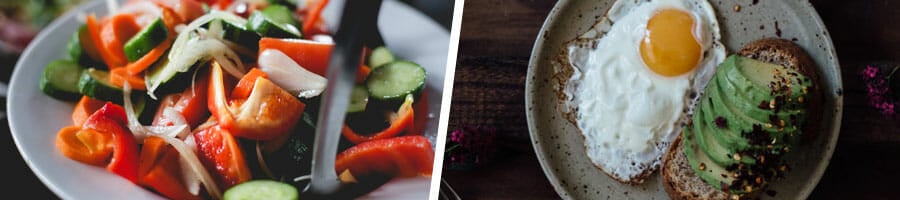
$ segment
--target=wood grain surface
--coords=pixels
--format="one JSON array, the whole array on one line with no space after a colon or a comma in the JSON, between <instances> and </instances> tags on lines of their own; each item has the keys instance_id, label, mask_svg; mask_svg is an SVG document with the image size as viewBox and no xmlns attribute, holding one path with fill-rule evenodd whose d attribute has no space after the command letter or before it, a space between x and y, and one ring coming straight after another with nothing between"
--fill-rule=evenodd
<instances>
[{"instance_id":1,"label":"wood grain surface","mask_svg":"<svg viewBox=\"0 0 900 200\"><path fill-rule=\"evenodd\" d=\"M465 2L463 13L457 64L448 130L452 131L464 127L488 126L498 130L496 149L498 153L476 168L468 170L443 170L443 177L465 199L552 199L559 198L546 178L535 156L528 133L524 107L524 87L528 61L536 36L548 13L556 2L551 0L472 0ZM868 106L859 73L866 64L880 62L900 62L900 26L896 25L899 20L900 1L884 0L847 1L843 0L810 0L829 30L840 61L843 81L845 106L838 144L830 165L810 199L900 199L900 190L894 188L893 180L900 180L900 173L895 170L900 164L900 120L896 117L887 117ZM739 2L752 0L735 0Z\"/></svg>"}]
</instances>

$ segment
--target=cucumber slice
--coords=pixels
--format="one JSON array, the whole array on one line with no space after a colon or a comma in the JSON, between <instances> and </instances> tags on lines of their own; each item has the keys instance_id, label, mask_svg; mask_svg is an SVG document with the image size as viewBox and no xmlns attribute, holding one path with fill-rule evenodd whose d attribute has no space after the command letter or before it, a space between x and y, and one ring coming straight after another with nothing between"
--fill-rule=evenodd
<instances>
[{"instance_id":1,"label":"cucumber slice","mask_svg":"<svg viewBox=\"0 0 900 200\"><path fill-rule=\"evenodd\" d=\"M108 101L121 105L123 104L123 89L116 86L109 82L110 76L107 71L99 70L94 68L83 70L80 80L77 85L83 95L99 100Z\"/></svg>"},{"instance_id":2,"label":"cucumber slice","mask_svg":"<svg viewBox=\"0 0 900 200\"><path fill-rule=\"evenodd\" d=\"M106 69L105 64L99 61L98 55L91 55L84 49L90 48L95 49L90 41L91 41L89 34L87 32L87 26L83 25L75 32L67 45L69 55L69 59L83 67L93 67L101 69Z\"/></svg>"},{"instance_id":3,"label":"cucumber slice","mask_svg":"<svg viewBox=\"0 0 900 200\"><path fill-rule=\"evenodd\" d=\"M371 97L380 100L402 102L407 94L413 94L416 98L420 95L425 85L426 72L424 68L415 63L407 61L395 61L374 69L370 74L367 80L368 91Z\"/></svg>"},{"instance_id":4,"label":"cucumber slice","mask_svg":"<svg viewBox=\"0 0 900 200\"><path fill-rule=\"evenodd\" d=\"M166 27L161 17L159 17L149 25L145 27L139 32L125 43L124 48L125 55L129 62L133 62L141 58L154 48L164 41L167 37L169 31Z\"/></svg>"},{"instance_id":5,"label":"cucumber slice","mask_svg":"<svg viewBox=\"0 0 900 200\"><path fill-rule=\"evenodd\" d=\"M285 6L289 9L291 10L295 10L297 7L297 1L287 0L268 0L268 3L271 5L280 5Z\"/></svg>"},{"instance_id":6,"label":"cucumber slice","mask_svg":"<svg viewBox=\"0 0 900 200\"><path fill-rule=\"evenodd\" d=\"M286 7L279 5L271 5L263 10L255 12L249 17L248 26L249 28L264 37L289 38L302 38L302 32L298 29L296 20L294 20L292 12Z\"/></svg>"},{"instance_id":7,"label":"cucumber slice","mask_svg":"<svg viewBox=\"0 0 900 200\"><path fill-rule=\"evenodd\" d=\"M81 74L82 69L79 65L67 60L57 60L49 63L46 67L39 81L40 81L39 88L46 94L57 99L67 101L77 101L82 96L80 90L79 92L78 84Z\"/></svg>"},{"instance_id":8,"label":"cucumber slice","mask_svg":"<svg viewBox=\"0 0 900 200\"><path fill-rule=\"evenodd\" d=\"M293 186L287 183L271 180L259 179L245 182L237 185L225 191L223 198L225 200L254 200L258 199L275 200L297 200L299 197L299 191Z\"/></svg>"},{"instance_id":9,"label":"cucumber slice","mask_svg":"<svg viewBox=\"0 0 900 200\"><path fill-rule=\"evenodd\" d=\"M394 55L393 55L387 47L383 46L380 46L372 50L371 55L370 54L368 65L373 69L374 69L383 65L394 61L395 59Z\"/></svg>"},{"instance_id":10,"label":"cucumber slice","mask_svg":"<svg viewBox=\"0 0 900 200\"><path fill-rule=\"evenodd\" d=\"M169 64L168 53L163 55L161 60L156 62L149 70L146 75L145 79L149 90L152 87L157 87L152 92L154 96L160 97L164 95L183 91L190 86L192 80L194 69L199 63L193 65L189 65L185 67L177 67L175 66L165 67Z\"/></svg>"},{"instance_id":11,"label":"cucumber slice","mask_svg":"<svg viewBox=\"0 0 900 200\"><path fill-rule=\"evenodd\" d=\"M80 40L79 36L81 31L81 29L86 29L86 26L81 26L78 31L74 32L72 36L67 44L67 48L70 61L71 60L76 62L74 63L77 63L81 60L82 56L86 56L80 44Z\"/></svg>"},{"instance_id":12,"label":"cucumber slice","mask_svg":"<svg viewBox=\"0 0 900 200\"><path fill-rule=\"evenodd\" d=\"M368 100L369 94L368 90L365 85L356 85L353 89L350 101L347 112L350 113L360 112L365 111Z\"/></svg>"},{"instance_id":13,"label":"cucumber slice","mask_svg":"<svg viewBox=\"0 0 900 200\"><path fill-rule=\"evenodd\" d=\"M224 18L222 19L216 19L211 21L210 24L216 21L220 21L222 23L222 27L224 31L224 38L240 45L248 48L253 51L257 51L259 40L261 39L260 35L253 31L248 29L246 21L237 20L237 19ZM205 25L208 27L209 24Z\"/></svg>"}]
</instances>

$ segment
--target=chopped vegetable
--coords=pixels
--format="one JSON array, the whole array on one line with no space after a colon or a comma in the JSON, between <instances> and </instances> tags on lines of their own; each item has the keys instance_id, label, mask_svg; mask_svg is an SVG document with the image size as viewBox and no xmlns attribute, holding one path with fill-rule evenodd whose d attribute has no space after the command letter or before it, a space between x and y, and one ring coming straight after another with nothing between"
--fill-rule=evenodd
<instances>
[{"instance_id":1,"label":"chopped vegetable","mask_svg":"<svg viewBox=\"0 0 900 200\"><path fill-rule=\"evenodd\" d=\"M422 136L405 136L388 139L375 140L358 144L338 154L335 164L337 173L348 169L354 176L359 177L378 174L383 175L405 177L409 177L422 175L427 176L431 175L434 156L434 152L428 139Z\"/></svg>"},{"instance_id":2,"label":"chopped vegetable","mask_svg":"<svg viewBox=\"0 0 900 200\"><path fill-rule=\"evenodd\" d=\"M212 71L208 101L210 110L223 128L228 130L237 137L259 140L269 140L288 133L298 121L305 105L290 94L277 86L266 78L258 77L249 96L245 99L235 99L229 101L226 97L225 87L221 67L214 61Z\"/></svg>"},{"instance_id":3,"label":"chopped vegetable","mask_svg":"<svg viewBox=\"0 0 900 200\"><path fill-rule=\"evenodd\" d=\"M293 60L300 66L309 71L322 76L326 75L328 64L334 45L333 43L328 43L318 42L310 40L294 39L262 38L259 43L260 53L261 54L269 49L273 49L278 50L284 53ZM370 70L366 70L367 67L361 64L359 70L357 71L356 82L359 83L366 79Z\"/></svg>"},{"instance_id":4,"label":"chopped vegetable","mask_svg":"<svg viewBox=\"0 0 900 200\"><path fill-rule=\"evenodd\" d=\"M93 129L99 132L112 135L114 145L112 158L107 166L107 170L119 175L137 184L138 151L138 147L134 137L127 128L127 122L125 110L120 106L107 102L104 106L91 115L82 127L84 129Z\"/></svg>"},{"instance_id":5,"label":"chopped vegetable","mask_svg":"<svg viewBox=\"0 0 900 200\"><path fill-rule=\"evenodd\" d=\"M369 141L389 138L397 136L408 131L412 131L414 128L414 111L412 106L413 102L413 97L409 94L396 113L391 113L389 117L390 125L388 128L370 135L365 135L359 134L346 125L342 128L342 134L345 138L354 143L357 144Z\"/></svg>"},{"instance_id":6,"label":"chopped vegetable","mask_svg":"<svg viewBox=\"0 0 900 200\"><path fill-rule=\"evenodd\" d=\"M228 190L224 194L224 200L252 200L256 199L275 200L295 200L299 199L299 192L294 186L286 183L273 180L260 179L246 182L235 186Z\"/></svg>"},{"instance_id":7,"label":"chopped vegetable","mask_svg":"<svg viewBox=\"0 0 900 200\"><path fill-rule=\"evenodd\" d=\"M44 70L40 80L40 89L47 95L60 100L69 101L76 101L81 95L78 86L79 79L81 78L82 72L81 74L82 68L78 64L63 60L58 60L49 63Z\"/></svg>"},{"instance_id":8,"label":"chopped vegetable","mask_svg":"<svg viewBox=\"0 0 900 200\"><path fill-rule=\"evenodd\" d=\"M194 140L197 144L200 155L200 161L203 163L207 170L215 172L215 176L218 184L222 189L226 189L238 184L248 181L252 176L248 167L236 138L228 130L223 128L219 125L215 125L211 127L197 131L194 135Z\"/></svg>"},{"instance_id":9,"label":"chopped vegetable","mask_svg":"<svg viewBox=\"0 0 900 200\"><path fill-rule=\"evenodd\" d=\"M260 63L259 69L270 75L270 79L281 87L285 89L293 95L304 98L308 98L320 95L325 89L327 81L324 77L313 73L298 65L280 50L269 49L262 52L259 57Z\"/></svg>"}]
</instances>

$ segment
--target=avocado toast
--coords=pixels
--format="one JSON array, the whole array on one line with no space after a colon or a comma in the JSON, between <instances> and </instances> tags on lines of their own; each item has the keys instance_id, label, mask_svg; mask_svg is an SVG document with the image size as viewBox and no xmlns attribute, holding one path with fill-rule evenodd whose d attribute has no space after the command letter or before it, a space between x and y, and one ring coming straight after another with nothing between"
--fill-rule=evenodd
<instances>
[{"instance_id":1,"label":"avocado toast","mask_svg":"<svg viewBox=\"0 0 900 200\"><path fill-rule=\"evenodd\" d=\"M746 45L739 53L728 58L719 66L714 77L706 87L689 124L685 126L683 133L671 146L664 159L662 173L666 190L672 199L731 199L755 197L768 186L769 182L780 178L791 169L783 160L784 155L790 153L795 143L815 135L812 123L818 121L821 100L814 65L805 52L790 41L778 39L763 39Z\"/></svg>"}]
</instances>

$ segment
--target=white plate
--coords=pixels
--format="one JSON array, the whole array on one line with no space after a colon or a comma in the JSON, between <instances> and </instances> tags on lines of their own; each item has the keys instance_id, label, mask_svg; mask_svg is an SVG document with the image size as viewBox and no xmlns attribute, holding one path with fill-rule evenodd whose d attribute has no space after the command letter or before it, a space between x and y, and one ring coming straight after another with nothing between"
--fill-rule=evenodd
<instances>
[{"instance_id":1,"label":"white plate","mask_svg":"<svg viewBox=\"0 0 900 200\"><path fill-rule=\"evenodd\" d=\"M585 153L584 141L576 126L566 120L557 108L559 101L556 91L559 80L568 80L568 77L557 77L558 68L553 64L565 43L582 34L603 17L615 0L583 1L563 0L558 2L548 16L537 38L530 60L526 85L526 112L530 133L538 159L547 177L559 195L567 199L668 199L657 170L644 184L635 186L622 184L612 179L590 163ZM710 4L715 8L727 52L733 52L751 41L771 37L791 39L805 50L817 64L824 96L822 131L815 140L803 144L786 159L793 169L783 180L775 181L770 188L777 192L774 199L805 199L813 190L827 167L838 138L843 103L840 67L827 30L814 9L807 1L753 1L709 0ZM734 6L741 6L739 13L734 10ZM772 198L767 194L761 198Z\"/></svg>"},{"instance_id":2,"label":"white plate","mask_svg":"<svg viewBox=\"0 0 900 200\"><path fill-rule=\"evenodd\" d=\"M79 13L96 13L99 17L107 14L104 1L93 1L73 9L53 22L38 35L24 52L17 64L11 80L7 107L11 132L19 151L28 165L42 182L62 199L160 199L161 197L107 171L103 168L88 165L69 159L61 154L55 146L56 133L60 129L71 124L71 114L74 104L53 99L42 93L38 86L39 77L47 63L54 60L64 58L66 45L71 35L82 23L77 18ZM426 89L428 98L429 118L424 132L434 144L437 138L438 120L441 98L446 70L446 63L449 40L449 32L425 15L398 1L385 0L380 11L379 25L386 43L397 56L419 63L427 69ZM411 178L394 180L363 198L382 198L391 199L406 198L426 199L429 194L430 178ZM325 11L325 19L335 19L328 17L338 15L333 11Z\"/></svg>"}]
</instances>

